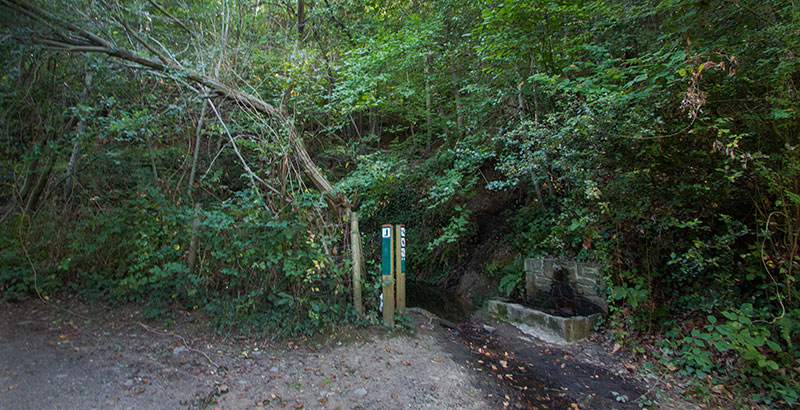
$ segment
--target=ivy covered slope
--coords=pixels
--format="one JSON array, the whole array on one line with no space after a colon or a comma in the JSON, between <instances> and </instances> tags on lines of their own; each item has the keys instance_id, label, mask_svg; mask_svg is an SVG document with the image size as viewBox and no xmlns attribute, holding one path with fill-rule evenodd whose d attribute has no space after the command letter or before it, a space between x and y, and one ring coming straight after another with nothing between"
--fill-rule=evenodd
<instances>
[{"instance_id":1,"label":"ivy covered slope","mask_svg":"<svg viewBox=\"0 0 800 410\"><path fill-rule=\"evenodd\" d=\"M146 303L156 315L175 307L206 309L217 326L246 326L289 334L307 333L358 320L350 308L348 211L360 214L367 266L364 300L371 315L377 311L377 227L382 223L405 223L409 229L409 269L414 278L454 289L464 271L476 271L506 294L521 292L521 257L557 257L602 263L611 309L603 327L661 371L682 373L694 382L690 392L701 399L790 408L798 402L800 357L797 271L800 267L800 62L800 5L791 0L722 2L701 0L597 1L437 1L305 0L282 2L131 1L118 2L3 0L2 7L0 197L0 290L3 300L68 293L92 300Z\"/></svg>"}]
</instances>

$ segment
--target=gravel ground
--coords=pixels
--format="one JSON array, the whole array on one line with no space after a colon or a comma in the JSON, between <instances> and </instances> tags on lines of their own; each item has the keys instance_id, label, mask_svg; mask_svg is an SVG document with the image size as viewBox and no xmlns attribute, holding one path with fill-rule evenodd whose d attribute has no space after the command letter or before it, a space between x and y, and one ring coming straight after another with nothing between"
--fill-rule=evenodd
<instances>
[{"instance_id":1,"label":"gravel ground","mask_svg":"<svg viewBox=\"0 0 800 410\"><path fill-rule=\"evenodd\" d=\"M681 388L673 382L648 380L630 356L616 350L610 338L599 335L569 346L556 346L532 339L512 326L477 312L470 321L458 324L446 322L421 309L410 309L411 329L388 332L384 328L338 329L313 339L273 341L271 337L221 336L210 333L204 313L175 311L168 315L168 321L146 321L136 306L118 307L112 310L71 301L31 301L0 305L0 409L72 409L117 408L123 409L178 408L240 409L257 408L398 409L525 409L636 409L647 401L649 407L689 409L697 407L681 399Z\"/></svg>"},{"instance_id":2,"label":"gravel ground","mask_svg":"<svg viewBox=\"0 0 800 410\"><path fill-rule=\"evenodd\" d=\"M437 328L424 315L412 314L416 332L387 332L377 329L336 331L324 340L271 343L253 339L212 337L202 330L203 317L197 313L177 313L169 329L142 322L135 306L110 311L70 302L44 304L36 299L24 303L0 305L0 409L175 408L256 408L261 407L294 408L421 408L425 409L498 407L499 398L476 387L473 375L453 360L453 356L436 339Z\"/></svg>"}]
</instances>

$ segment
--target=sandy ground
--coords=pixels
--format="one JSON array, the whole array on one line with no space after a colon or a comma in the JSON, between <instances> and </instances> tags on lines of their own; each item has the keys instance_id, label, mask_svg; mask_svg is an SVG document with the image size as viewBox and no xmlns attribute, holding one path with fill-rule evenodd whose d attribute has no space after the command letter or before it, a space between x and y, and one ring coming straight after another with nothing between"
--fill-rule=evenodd
<instances>
[{"instance_id":1,"label":"sandy ground","mask_svg":"<svg viewBox=\"0 0 800 410\"><path fill-rule=\"evenodd\" d=\"M23 303L0 305L0 409L183 408L266 408L395 409L576 408L639 408L637 403L617 401L619 396L639 397L647 386L625 378L602 358L582 352L583 346L571 346L568 351L531 340L517 333L513 327L496 323L487 331L479 323L441 326L434 316L418 312L411 313L412 330L388 332L379 328L337 330L318 339L275 342L261 338L211 336L201 313L173 312L170 323L146 321L134 305L111 310L70 302L29 300Z\"/></svg>"}]
</instances>

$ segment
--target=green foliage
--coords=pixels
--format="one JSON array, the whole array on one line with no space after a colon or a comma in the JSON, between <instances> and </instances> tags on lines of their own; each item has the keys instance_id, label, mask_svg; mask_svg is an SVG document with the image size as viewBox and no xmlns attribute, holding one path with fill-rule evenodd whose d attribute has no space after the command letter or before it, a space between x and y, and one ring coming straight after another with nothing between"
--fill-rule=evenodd
<instances>
[{"instance_id":1,"label":"green foliage","mask_svg":"<svg viewBox=\"0 0 800 410\"><path fill-rule=\"evenodd\" d=\"M359 208L362 217L370 218L375 216L380 210L390 204L390 199L405 177L404 168L406 162L392 155L384 155L380 153L374 153L370 155L359 156L354 164L346 164L346 168L352 167L356 168L338 183L338 188L352 197L362 198Z\"/></svg>"},{"instance_id":2,"label":"green foliage","mask_svg":"<svg viewBox=\"0 0 800 410\"><path fill-rule=\"evenodd\" d=\"M743 405L748 400L773 405L781 403L792 406L798 402L798 382L788 369L795 365L797 350L791 339L797 337L797 310L788 312L778 320L767 321L764 315L758 313L752 304L746 303L737 308L722 311L721 315L725 320L721 323L714 314L707 317L707 324L700 329L696 328L682 338L663 342L662 351L666 360L675 363L685 374L695 376L699 382L693 388L699 392L708 394L706 384L699 380L710 380L713 385L729 384L738 380L755 385L759 389L749 397L741 398ZM775 333L775 323L779 329Z\"/></svg>"},{"instance_id":3,"label":"green foliage","mask_svg":"<svg viewBox=\"0 0 800 410\"><path fill-rule=\"evenodd\" d=\"M40 235L67 235L67 246L59 251L60 263L55 269L39 264L38 289L45 297L66 284L90 300L104 300L112 303L145 302L153 314L164 313L171 306L179 304L192 309L207 309L217 327L246 327L288 335L309 334L351 319L347 294L348 265L326 252L324 242L331 243L331 238L311 231L298 219L276 220L250 192L241 192L234 198L196 214L192 208L169 204L159 190L147 187L120 212L100 214L79 224L66 232L60 227L51 226ZM33 290L33 276L23 264L5 259L3 298L18 298ZM190 245L191 228L193 218L199 218L199 268L191 272L184 259ZM7 250L3 258L25 258ZM44 251L45 241L31 246L39 252Z\"/></svg>"},{"instance_id":4,"label":"green foliage","mask_svg":"<svg viewBox=\"0 0 800 410\"><path fill-rule=\"evenodd\" d=\"M518 297L524 294L525 284L525 273L523 265L523 259L517 256L511 264L501 266L493 264L488 264L486 270L488 275L493 279L499 279L498 286L498 290L500 294L506 297Z\"/></svg>"},{"instance_id":5,"label":"green foliage","mask_svg":"<svg viewBox=\"0 0 800 410\"><path fill-rule=\"evenodd\" d=\"M458 241L458 240L470 227L469 218L470 214L470 210L465 210L460 206L456 206L454 211L459 213L453 216L448 225L443 230L442 235L438 237L428 244L428 249L431 250L436 247L446 244L452 244Z\"/></svg>"},{"instance_id":6,"label":"green foliage","mask_svg":"<svg viewBox=\"0 0 800 410\"><path fill-rule=\"evenodd\" d=\"M236 0L224 4L192 3L187 9L165 5L193 34L168 21L125 11L122 16L197 72L210 73L285 110L325 175L338 180L335 190L351 199L361 218L368 272L377 272L377 227L384 222L407 224L410 276L434 283L458 277L459 270L497 248L514 255L589 260L602 264L610 305L606 326L622 341L634 343L665 336L663 360L679 367L711 396L708 380L742 388L741 406L789 407L797 404L797 273L800 268L800 109L797 86L800 82L800 10L795 2L652 0L642 2L465 0L414 2L355 0L316 3L308 16L306 38L298 37L295 16L276 3L261 4L229 30L214 30L231 10L253 8ZM122 69L102 58L62 54L19 42L16 15L0 16L11 35L2 36L0 90L0 246L0 293L3 299L21 298L37 289L46 295L69 290L91 300L147 303L156 314L177 305L207 309L219 328L238 323L290 334L306 333L348 321L345 234L300 174L283 126L213 98L226 127L207 111L200 141L198 174L191 192L186 188L202 100L186 91L187 73L173 69L157 77ZM487 271L507 296L522 291L521 258L508 266L487 266ZM123 44L128 38L99 10L89 23ZM381 288L369 275L364 285L364 301L374 313ZM72 151L78 152L74 192L67 196L63 184ZM253 187L238 155L271 188ZM188 269L189 250L196 237L196 268ZM80 23L84 17L65 9L62 14ZM227 127L241 152L232 153ZM143 3L141 11L160 15Z\"/></svg>"}]
</instances>

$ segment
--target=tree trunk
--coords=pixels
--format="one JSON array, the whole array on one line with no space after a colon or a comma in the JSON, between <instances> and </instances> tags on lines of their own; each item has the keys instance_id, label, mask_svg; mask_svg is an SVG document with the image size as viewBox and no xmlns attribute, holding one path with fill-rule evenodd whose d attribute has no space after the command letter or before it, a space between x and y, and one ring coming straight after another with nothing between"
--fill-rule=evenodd
<instances>
[{"instance_id":1,"label":"tree trunk","mask_svg":"<svg viewBox=\"0 0 800 410\"><path fill-rule=\"evenodd\" d=\"M534 171L532 169L530 172L531 182L533 183L538 203L539 201L539 206L542 212L546 212L546 206L545 206L540 182L536 180Z\"/></svg>"},{"instance_id":2,"label":"tree trunk","mask_svg":"<svg viewBox=\"0 0 800 410\"><path fill-rule=\"evenodd\" d=\"M433 133L432 118L432 106L430 78L431 66L433 59L433 54L428 54L424 65L425 79L426 107L427 138L426 151L430 153L432 146Z\"/></svg>"},{"instance_id":3,"label":"tree trunk","mask_svg":"<svg viewBox=\"0 0 800 410\"><path fill-rule=\"evenodd\" d=\"M19 194L19 201L21 207L23 203L24 204L38 174L39 158L38 156L35 156L27 170L25 180L20 190Z\"/></svg>"},{"instance_id":4,"label":"tree trunk","mask_svg":"<svg viewBox=\"0 0 800 410\"><path fill-rule=\"evenodd\" d=\"M80 148L81 138L85 125L85 121L82 116L77 126L75 136L73 139L73 147L66 172L65 183L64 200L67 201L72 195L74 184L73 180ZM92 77L91 73L87 72L84 78L84 84L85 86L82 92L82 100L85 100L88 94L92 81Z\"/></svg>"},{"instance_id":5,"label":"tree trunk","mask_svg":"<svg viewBox=\"0 0 800 410\"><path fill-rule=\"evenodd\" d=\"M145 142L147 147L151 165L152 170L154 178L158 182L160 181L158 173L158 169L156 164L154 151L153 151L151 138L149 135L145 138Z\"/></svg>"},{"instance_id":6,"label":"tree trunk","mask_svg":"<svg viewBox=\"0 0 800 410\"><path fill-rule=\"evenodd\" d=\"M305 26L305 0L298 0L297 17L298 38L298 42L302 42L304 36Z\"/></svg>"},{"instance_id":7,"label":"tree trunk","mask_svg":"<svg viewBox=\"0 0 800 410\"><path fill-rule=\"evenodd\" d=\"M190 273L193 273L195 270L197 259L197 253L199 245L199 235L200 217L200 213L203 211L199 202L195 204L194 211L195 215L193 221L192 227L192 231L190 243L189 252L187 256L187 265Z\"/></svg>"},{"instance_id":8,"label":"tree trunk","mask_svg":"<svg viewBox=\"0 0 800 410\"><path fill-rule=\"evenodd\" d=\"M456 106L456 116L457 122L458 134L461 135L464 126L463 121L463 109L461 101L459 84L458 77L456 72L455 67L452 67L451 75L453 83L453 88L454 98Z\"/></svg>"},{"instance_id":9,"label":"tree trunk","mask_svg":"<svg viewBox=\"0 0 800 410\"><path fill-rule=\"evenodd\" d=\"M202 103L201 114L197 126L191 167L187 192L190 199L192 195L198 160L203 126L204 124L204 118L206 111L206 103L205 99Z\"/></svg>"},{"instance_id":10,"label":"tree trunk","mask_svg":"<svg viewBox=\"0 0 800 410\"><path fill-rule=\"evenodd\" d=\"M77 140L73 142L73 147L68 165L66 172L65 182L64 199L66 201L68 201L72 195L74 185L73 178L80 146ZM83 122L78 124L78 134L82 131Z\"/></svg>"},{"instance_id":11,"label":"tree trunk","mask_svg":"<svg viewBox=\"0 0 800 410\"><path fill-rule=\"evenodd\" d=\"M38 206L42 194L49 180L56 158L55 152L52 152L49 156L47 166L44 172L39 177L26 203L25 210L26 213L34 211Z\"/></svg>"}]
</instances>

